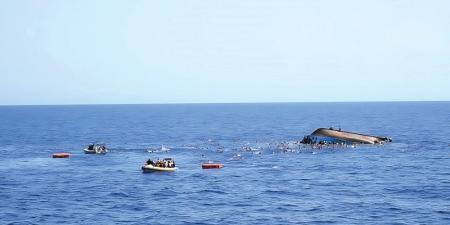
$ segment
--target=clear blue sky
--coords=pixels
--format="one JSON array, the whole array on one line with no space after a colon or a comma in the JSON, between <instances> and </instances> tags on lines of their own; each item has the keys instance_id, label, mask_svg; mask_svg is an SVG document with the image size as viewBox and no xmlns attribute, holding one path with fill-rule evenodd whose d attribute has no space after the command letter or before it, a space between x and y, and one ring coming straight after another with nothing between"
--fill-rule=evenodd
<instances>
[{"instance_id":1,"label":"clear blue sky","mask_svg":"<svg viewBox=\"0 0 450 225\"><path fill-rule=\"evenodd\" d=\"M75 1L1 0L0 5L0 104L85 104L110 103L259 102L346 101L450 100L450 1L377 0L369 1L329 1L237 0L218 1L214 0L108 1L85 0Z\"/></svg>"}]
</instances>

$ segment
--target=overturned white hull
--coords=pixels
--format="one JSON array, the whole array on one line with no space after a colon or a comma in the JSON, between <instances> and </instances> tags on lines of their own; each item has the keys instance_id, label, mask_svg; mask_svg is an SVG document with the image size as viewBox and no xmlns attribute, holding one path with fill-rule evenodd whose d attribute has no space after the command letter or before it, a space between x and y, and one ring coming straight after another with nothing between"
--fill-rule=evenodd
<instances>
[{"instance_id":1,"label":"overturned white hull","mask_svg":"<svg viewBox=\"0 0 450 225\"><path fill-rule=\"evenodd\" d=\"M321 140L319 139L324 139L332 143L337 142L344 142L354 144L383 144L387 142L391 142L392 139L385 137L381 137L375 136L356 133L352 132L337 130L330 128L319 128L310 135L306 136L301 142L305 144L310 144L316 142L316 139Z\"/></svg>"}]
</instances>

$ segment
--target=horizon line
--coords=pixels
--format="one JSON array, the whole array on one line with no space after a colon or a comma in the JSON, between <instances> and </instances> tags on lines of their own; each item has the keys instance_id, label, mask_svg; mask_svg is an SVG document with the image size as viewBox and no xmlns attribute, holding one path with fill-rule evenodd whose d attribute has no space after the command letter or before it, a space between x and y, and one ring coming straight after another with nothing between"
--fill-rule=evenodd
<instances>
[{"instance_id":1,"label":"horizon line","mask_svg":"<svg viewBox=\"0 0 450 225\"><path fill-rule=\"evenodd\" d=\"M379 100L375 100L371 101L286 101L274 102L266 101L268 102L263 101L259 102L177 102L169 103L171 102L165 103L80 103L58 104L0 104L0 107L11 106L88 106L111 105L186 105L221 104L286 104L323 103L415 103L422 103L445 102L450 102L450 100L391 100L387 101Z\"/></svg>"}]
</instances>

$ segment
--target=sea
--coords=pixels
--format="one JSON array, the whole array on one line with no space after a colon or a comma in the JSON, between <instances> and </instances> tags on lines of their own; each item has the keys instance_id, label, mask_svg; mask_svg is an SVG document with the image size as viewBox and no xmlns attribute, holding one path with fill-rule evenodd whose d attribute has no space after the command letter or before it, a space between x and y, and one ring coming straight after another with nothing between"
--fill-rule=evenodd
<instances>
[{"instance_id":1,"label":"sea","mask_svg":"<svg viewBox=\"0 0 450 225\"><path fill-rule=\"evenodd\" d=\"M114 105L21 106L0 106L0 224L450 224L450 102L374 102L370 103L299 103ZM311 148L297 143L319 127L332 127L355 132L393 138L393 143L373 146ZM176 172L142 173L141 166L149 159L156 159L173 158L178 168ZM83 149L90 143L103 143L111 150L105 155L84 154ZM204 170L200 165L208 160L223 163L225 168ZM70 152L71 158L55 159L51 155L58 152ZM168 151L147 151L162 147Z\"/></svg>"}]
</instances>

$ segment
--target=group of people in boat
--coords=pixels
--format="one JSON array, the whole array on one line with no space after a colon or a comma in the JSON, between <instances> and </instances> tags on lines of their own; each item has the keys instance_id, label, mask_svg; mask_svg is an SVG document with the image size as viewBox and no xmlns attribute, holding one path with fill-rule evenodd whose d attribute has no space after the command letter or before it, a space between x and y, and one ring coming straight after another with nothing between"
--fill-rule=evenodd
<instances>
[{"instance_id":1,"label":"group of people in boat","mask_svg":"<svg viewBox=\"0 0 450 225\"><path fill-rule=\"evenodd\" d=\"M148 159L146 163L147 165L151 165L155 167L168 168L174 168L176 167L175 163L173 159L169 159L159 160L159 158L156 162L152 161L154 160Z\"/></svg>"},{"instance_id":2,"label":"group of people in boat","mask_svg":"<svg viewBox=\"0 0 450 225\"><path fill-rule=\"evenodd\" d=\"M88 146L88 150L97 150L104 151L106 150L106 146L104 145L100 145L96 146L95 144L89 144Z\"/></svg>"},{"instance_id":3,"label":"group of people in boat","mask_svg":"<svg viewBox=\"0 0 450 225\"><path fill-rule=\"evenodd\" d=\"M88 154L106 154L108 151L107 147L103 144L89 144L84 150L85 153Z\"/></svg>"}]
</instances>

